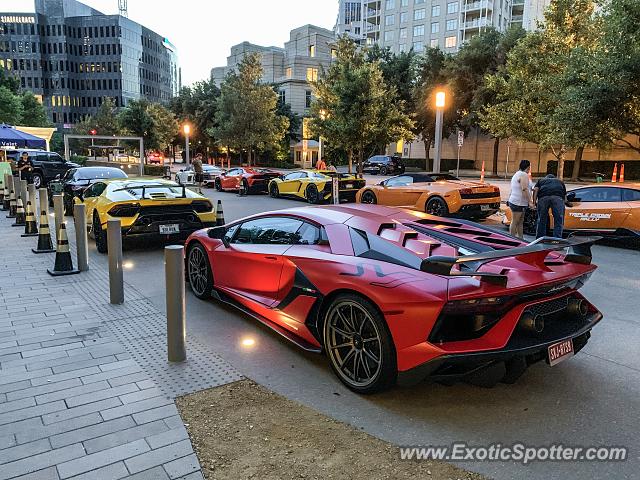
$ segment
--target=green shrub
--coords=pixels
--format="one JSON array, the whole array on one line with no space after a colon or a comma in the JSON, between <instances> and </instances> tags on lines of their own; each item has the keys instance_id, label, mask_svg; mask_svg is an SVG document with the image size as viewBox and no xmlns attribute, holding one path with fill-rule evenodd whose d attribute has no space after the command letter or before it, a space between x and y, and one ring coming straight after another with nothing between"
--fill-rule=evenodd
<instances>
[{"instance_id":1,"label":"green shrub","mask_svg":"<svg viewBox=\"0 0 640 480\"><path fill-rule=\"evenodd\" d=\"M159 165L144 165L144 174L150 176L163 176L164 172L164 167Z\"/></svg>"},{"instance_id":2,"label":"green shrub","mask_svg":"<svg viewBox=\"0 0 640 480\"><path fill-rule=\"evenodd\" d=\"M75 155L71 155L70 160L71 162L76 163L83 167L86 166L87 161L89 157L73 154Z\"/></svg>"}]
</instances>

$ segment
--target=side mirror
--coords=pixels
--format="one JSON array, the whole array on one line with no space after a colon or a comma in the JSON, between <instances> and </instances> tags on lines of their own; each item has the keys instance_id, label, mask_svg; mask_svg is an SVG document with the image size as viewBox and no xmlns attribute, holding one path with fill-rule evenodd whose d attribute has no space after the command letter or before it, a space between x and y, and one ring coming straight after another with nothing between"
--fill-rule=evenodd
<instances>
[{"instance_id":1,"label":"side mirror","mask_svg":"<svg viewBox=\"0 0 640 480\"><path fill-rule=\"evenodd\" d=\"M207 234L209 238L214 239L222 240L226 247L230 244L226 238L227 229L223 226L217 226L209 229Z\"/></svg>"},{"instance_id":2,"label":"side mirror","mask_svg":"<svg viewBox=\"0 0 640 480\"><path fill-rule=\"evenodd\" d=\"M576 197L576 193L574 192L569 192L566 197L568 201L573 201L580 200Z\"/></svg>"}]
</instances>

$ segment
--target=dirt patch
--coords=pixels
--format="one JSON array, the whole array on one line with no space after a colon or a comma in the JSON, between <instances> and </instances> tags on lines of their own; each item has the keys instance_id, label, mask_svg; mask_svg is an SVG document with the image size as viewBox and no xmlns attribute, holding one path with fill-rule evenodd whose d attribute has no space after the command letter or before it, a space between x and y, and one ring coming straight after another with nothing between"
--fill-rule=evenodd
<instances>
[{"instance_id":1,"label":"dirt patch","mask_svg":"<svg viewBox=\"0 0 640 480\"><path fill-rule=\"evenodd\" d=\"M248 380L242 381L179 398L177 404L207 479L353 479L413 479L418 478L479 480L485 478L477 474L468 472L443 462L421 461L401 461L397 447L373 437L351 426L334 420L315 411L272 392Z\"/></svg>"}]
</instances>

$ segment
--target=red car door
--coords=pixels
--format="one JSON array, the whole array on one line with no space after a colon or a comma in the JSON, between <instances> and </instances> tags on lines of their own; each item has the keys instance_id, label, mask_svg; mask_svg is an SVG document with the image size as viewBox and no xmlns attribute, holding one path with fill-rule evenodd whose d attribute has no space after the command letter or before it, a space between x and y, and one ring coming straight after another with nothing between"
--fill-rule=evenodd
<instances>
[{"instance_id":1,"label":"red car door","mask_svg":"<svg viewBox=\"0 0 640 480\"><path fill-rule=\"evenodd\" d=\"M221 184L223 189L228 190L235 190L239 188L240 183L243 172L243 169L238 168L228 171L225 175L221 176Z\"/></svg>"},{"instance_id":2,"label":"red car door","mask_svg":"<svg viewBox=\"0 0 640 480\"><path fill-rule=\"evenodd\" d=\"M216 286L226 290L230 293L247 297L266 306L272 306L284 297L281 286L281 278L283 266L283 255L290 248L296 233L303 222L294 218L282 216L268 216L254 219L232 227L228 230L228 246L221 246L213 252L211 262Z\"/></svg>"}]
</instances>

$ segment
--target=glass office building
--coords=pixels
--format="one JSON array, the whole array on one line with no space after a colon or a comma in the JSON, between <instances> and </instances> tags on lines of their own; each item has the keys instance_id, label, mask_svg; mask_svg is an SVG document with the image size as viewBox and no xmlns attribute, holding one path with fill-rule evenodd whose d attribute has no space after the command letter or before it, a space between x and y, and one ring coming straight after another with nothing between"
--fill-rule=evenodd
<instances>
[{"instance_id":1,"label":"glass office building","mask_svg":"<svg viewBox=\"0 0 640 480\"><path fill-rule=\"evenodd\" d=\"M112 98L118 107L125 106L130 100L143 98L156 102L166 102L179 91L181 79L176 50L168 39L125 17L118 15L106 15L75 0L35 0L35 13L0 13L0 67L5 73L19 78L23 90L30 90L41 100L51 121L59 127L68 128L87 115L94 114L106 97Z\"/></svg>"}]
</instances>

